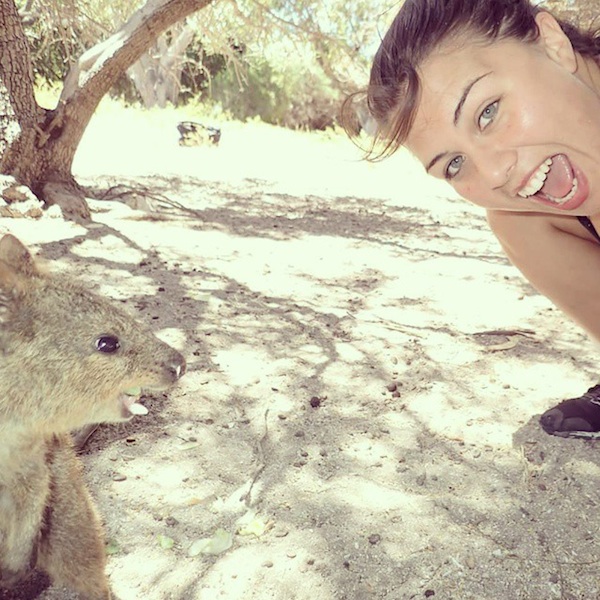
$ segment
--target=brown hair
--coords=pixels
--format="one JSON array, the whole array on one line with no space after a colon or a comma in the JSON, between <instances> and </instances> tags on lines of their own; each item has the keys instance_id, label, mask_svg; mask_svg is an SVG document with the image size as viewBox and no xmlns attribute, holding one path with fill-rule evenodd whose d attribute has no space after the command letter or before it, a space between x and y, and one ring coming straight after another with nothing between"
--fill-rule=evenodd
<instances>
[{"instance_id":1,"label":"brown hair","mask_svg":"<svg viewBox=\"0 0 600 600\"><path fill-rule=\"evenodd\" d=\"M379 126L373 144L367 155L368 160L377 160L393 154L404 142L411 129L419 101L421 85L418 73L419 66L441 43L466 32L483 42L511 38L530 43L538 39L539 33L535 18L541 9L526 0L406 0L383 39L373 61L368 88L366 92L368 110ZM559 20L560 25L571 41L575 50L585 56L600 56L600 32L583 32L573 25ZM345 104L343 114L348 114L350 106L355 98L350 97Z\"/></svg>"}]
</instances>

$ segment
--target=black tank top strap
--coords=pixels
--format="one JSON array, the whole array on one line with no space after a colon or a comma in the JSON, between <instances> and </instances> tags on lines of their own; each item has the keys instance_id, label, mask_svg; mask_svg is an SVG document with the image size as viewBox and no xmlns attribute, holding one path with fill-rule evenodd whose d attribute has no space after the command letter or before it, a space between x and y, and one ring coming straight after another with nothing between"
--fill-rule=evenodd
<instances>
[{"instance_id":1,"label":"black tank top strap","mask_svg":"<svg viewBox=\"0 0 600 600\"><path fill-rule=\"evenodd\" d=\"M581 216L577 216L578 219L583 226L595 237L598 242L600 242L600 235L599 235L589 217Z\"/></svg>"}]
</instances>

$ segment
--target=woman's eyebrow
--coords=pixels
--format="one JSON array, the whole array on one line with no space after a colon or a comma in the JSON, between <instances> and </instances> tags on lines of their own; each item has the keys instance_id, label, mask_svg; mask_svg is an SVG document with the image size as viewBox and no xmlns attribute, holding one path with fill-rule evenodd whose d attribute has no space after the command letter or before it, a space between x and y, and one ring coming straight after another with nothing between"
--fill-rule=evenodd
<instances>
[{"instance_id":1,"label":"woman's eyebrow","mask_svg":"<svg viewBox=\"0 0 600 600\"><path fill-rule=\"evenodd\" d=\"M474 79L468 83L465 87L456 107L454 114L454 120L453 118L454 125L457 125L461 115L463 107L473 86L478 82L492 73L488 72Z\"/></svg>"},{"instance_id":2,"label":"woman's eyebrow","mask_svg":"<svg viewBox=\"0 0 600 600\"><path fill-rule=\"evenodd\" d=\"M461 116L463 107L467 99L469 94L476 83L493 73L491 72L487 72L470 81L465 87L455 109L453 122L456 127ZM427 172L442 158L450 152L442 152L437 155L427 164L426 169Z\"/></svg>"},{"instance_id":3,"label":"woman's eyebrow","mask_svg":"<svg viewBox=\"0 0 600 600\"><path fill-rule=\"evenodd\" d=\"M437 155L429 162L425 168L428 173L432 167L441 159L446 155L450 153L448 152L442 152Z\"/></svg>"}]
</instances>

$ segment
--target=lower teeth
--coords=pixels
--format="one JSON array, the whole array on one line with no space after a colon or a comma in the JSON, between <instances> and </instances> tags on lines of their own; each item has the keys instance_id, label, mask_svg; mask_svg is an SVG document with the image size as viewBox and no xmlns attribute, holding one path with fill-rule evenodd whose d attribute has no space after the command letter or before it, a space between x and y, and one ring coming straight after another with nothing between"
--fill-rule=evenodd
<instances>
[{"instance_id":1,"label":"lower teeth","mask_svg":"<svg viewBox=\"0 0 600 600\"><path fill-rule=\"evenodd\" d=\"M136 415L142 416L148 414L148 409L144 406L135 402L128 407L131 414Z\"/></svg>"},{"instance_id":2,"label":"lower teeth","mask_svg":"<svg viewBox=\"0 0 600 600\"><path fill-rule=\"evenodd\" d=\"M557 198L546 193L545 196L553 202L561 205L573 198L577 191L578 187L578 182L577 178L574 178L572 187L570 192L565 196L561 198Z\"/></svg>"}]
</instances>

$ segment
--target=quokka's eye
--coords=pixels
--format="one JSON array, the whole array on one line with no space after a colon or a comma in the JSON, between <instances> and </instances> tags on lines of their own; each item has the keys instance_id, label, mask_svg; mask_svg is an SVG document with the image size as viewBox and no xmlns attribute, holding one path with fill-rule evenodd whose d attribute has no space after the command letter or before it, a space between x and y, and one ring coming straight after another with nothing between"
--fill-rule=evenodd
<instances>
[{"instance_id":1,"label":"quokka's eye","mask_svg":"<svg viewBox=\"0 0 600 600\"><path fill-rule=\"evenodd\" d=\"M96 349L101 352L109 354L115 353L120 347L120 343L118 338L113 335L103 335L96 339L95 344Z\"/></svg>"}]
</instances>

